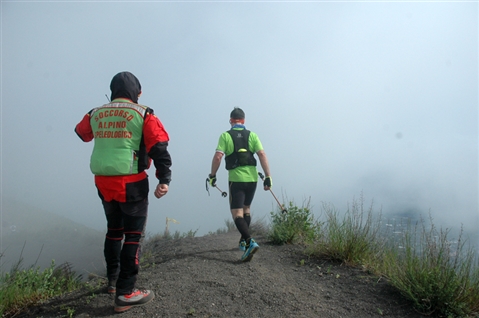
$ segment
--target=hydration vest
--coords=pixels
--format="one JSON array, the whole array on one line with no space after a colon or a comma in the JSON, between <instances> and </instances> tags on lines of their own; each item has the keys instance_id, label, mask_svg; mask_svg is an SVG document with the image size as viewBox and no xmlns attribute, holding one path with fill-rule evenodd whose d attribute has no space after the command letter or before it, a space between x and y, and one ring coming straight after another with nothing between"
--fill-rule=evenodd
<instances>
[{"instance_id":1,"label":"hydration vest","mask_svg":"<svg viewBox=\"0 0 479 318\"><path fill-rule=\"evenodd\" d=\"M90 162L90 167L93 174L105 176L115 176L136 174L144 170L148 165L145 147L142 141L143 134L142 133L144 117L149 107L128 102L119 101L121 102L112 102L97 108L91 111L91 125L95 140L95 142Z\"/></svg>"},{"instance_id":2,"label":"hydration vest","mask_svg":"<svg viewBox=\"0 0 479 318\"><path fill-rule=\"evenodd\" d=\"M249 150L249 146L248 141L249 141L250 131L245 129L237 130L232 129L227 131L233 139L234 149L233 153L225 157L226 169L231 170L241 166L256 166L257 163L252 152Z\"/></svg>"}]
</instances>

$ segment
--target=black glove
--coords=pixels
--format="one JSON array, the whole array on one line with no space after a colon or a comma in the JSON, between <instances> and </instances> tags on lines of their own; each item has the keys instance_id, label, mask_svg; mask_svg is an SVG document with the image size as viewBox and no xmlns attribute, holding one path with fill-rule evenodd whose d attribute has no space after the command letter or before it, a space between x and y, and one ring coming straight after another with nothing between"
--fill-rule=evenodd
<instances>
[{"instance_id":1,"label":"black glove","mask_svg":"<svg viewBox=\"0 0 479 318\"><path fill-rule=\"evenodd\" d=\"M213 175L209 174L208 179L209 183L212 187L216 187L216 183L217 179L216 180L216 175Z\"/></svg>"},{"instance_id":2,"label":"black glove","mask_svg":"<svg viewBox=\"0 0 479 318\"><path fill-rule=\"evenodd\" d=\"M273 177L269 176L264 179L264 184L263 182L264 187L268 187L271 188L272 186L272 178Z\"/></svg>"}]
</instances>

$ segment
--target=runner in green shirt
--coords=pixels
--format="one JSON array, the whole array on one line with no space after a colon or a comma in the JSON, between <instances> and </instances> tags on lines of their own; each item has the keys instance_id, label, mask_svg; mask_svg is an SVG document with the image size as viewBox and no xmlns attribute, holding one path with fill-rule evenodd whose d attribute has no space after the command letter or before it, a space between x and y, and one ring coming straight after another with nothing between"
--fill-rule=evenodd
<instances>
[{"instance_id":1,"label":"runner in green shirt","mask_svg":"<svg viewBox=\"0 0 479 318\"><path fill-rule=\"evenodd\" d=\"M225 156L226 169L228 170L229 190L229 201L232 216L236 226L241 235L239 248L245 252L241 258L242 261L250 261L259 248L257 242L251 237L249 227L251 220L250 208L256 189L258 178L258 173L256 167L256 160L253 154L256 154L260 162L262 168L266 176L264 180L264 190L267 191L272 187L272 180L269 168L267 157L262 145L256 133L250 131L245 128L245 114L242 109L235 107L230 116L231 130L225 132L221 134L215 154L212 161L211 172L209 175L209 182L212 187L216 186L216 174L221 164L221 159Z\"/></svg>"}]
</instances>

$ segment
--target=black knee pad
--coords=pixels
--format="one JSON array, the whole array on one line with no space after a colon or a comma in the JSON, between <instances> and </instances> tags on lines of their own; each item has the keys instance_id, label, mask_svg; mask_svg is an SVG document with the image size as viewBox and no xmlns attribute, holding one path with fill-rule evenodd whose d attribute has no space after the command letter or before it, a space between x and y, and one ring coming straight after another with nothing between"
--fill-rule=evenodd
<instances>
[{"instance_id":1,"label":"black knee pad","mask_svg":"<svg viewBox=\"0 0 479 318\"><path fill-rule=\"evenodd\" d=\"M122 240L123 238L123 228L119 229L110 229L110 227L107 231L106 237L107 239L118 240Z\"/></svg>"},{"instance_id":2,"label":"black knee pad","mask_svg":"<svg viewBox=\"0 0 479 318\"><path fill-rule=\"evenodd\" d=\"M136 243L140 242L142 235L141 233L135 232L125 232L125 242L136 242Z\"/></svg>"}]
</instances>

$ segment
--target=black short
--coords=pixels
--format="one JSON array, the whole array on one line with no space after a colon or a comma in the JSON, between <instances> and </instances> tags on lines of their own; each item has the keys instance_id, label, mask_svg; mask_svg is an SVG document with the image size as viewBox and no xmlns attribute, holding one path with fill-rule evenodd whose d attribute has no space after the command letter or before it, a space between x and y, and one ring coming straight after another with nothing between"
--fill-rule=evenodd
<instances>
[{"instance_id":1,"label":"black short","mask_svg":"<svg viewBox=\"0 0 479 318\"><path fill-rule=\"evenodd\" d=\"M229 192L230 194L229 199L230 205L230 209L239 209L245 206L250 206L253 200L254 196L256 190L257 182L229 182Z\"/></svg>"}]
</instances>

